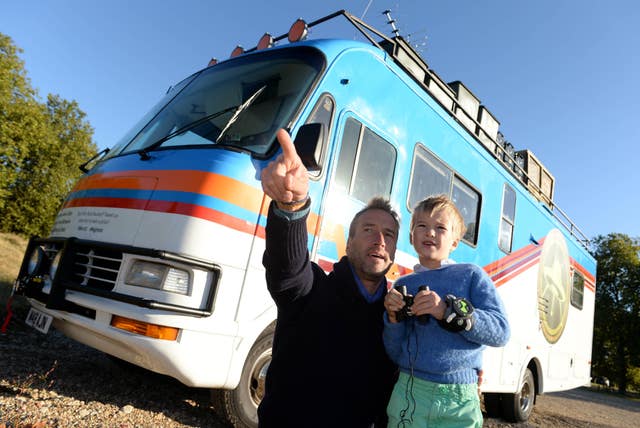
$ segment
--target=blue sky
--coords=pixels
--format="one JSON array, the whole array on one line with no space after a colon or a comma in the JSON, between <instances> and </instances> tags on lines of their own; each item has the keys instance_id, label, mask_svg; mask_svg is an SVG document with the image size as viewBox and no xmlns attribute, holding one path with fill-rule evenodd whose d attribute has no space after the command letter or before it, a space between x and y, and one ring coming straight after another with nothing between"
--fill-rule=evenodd
<instances>
[{"instance_id":1,"label":"blue sky","mask_svg":"<svg viewBox=\"0 0 640 428\"><path fill-rule=\"evenodd\" d=\"M238 43L250 49L266 31L277 36L286 32L293 21L301 16L310 22L339 9L346 9L378 28L391 32L381 11L390 9L401 33L418 47L426 62L446 81L462 80L499 120L502 133L518 150L530 149L556 177L555 202L588 237L617 232L640 238L640 223L635 215L640 209L640 120L640 54L640 3L635 0L542 0L532 1L496 0L430 0L396 1L371 0L302 2L289 0L220 2L200 0L114 0L99 2L80 0L24 0L3 2L0 15L0 32L10 36L21 49L28 76L43 100L49 92L78 102L95 131L94 140L100 148L111 146L157 101L170 85L205 66L212 56L224 60ZM355 37L355 33L348 25L315 26L310 37Z\"/></svg>"}]
</instances>

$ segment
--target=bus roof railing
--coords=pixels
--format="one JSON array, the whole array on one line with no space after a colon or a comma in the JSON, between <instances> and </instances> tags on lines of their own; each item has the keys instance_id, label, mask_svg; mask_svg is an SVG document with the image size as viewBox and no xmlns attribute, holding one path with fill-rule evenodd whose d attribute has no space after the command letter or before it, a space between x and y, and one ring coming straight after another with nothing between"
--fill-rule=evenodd
<instances>
[{"instance_id":1,"label":"bus roof railing","mask_svg":"<svg viewBox=\"0 0 640 428\"><path fill-rule=\"evenodd\" d=\"M384 51L428 94L448 112L450 116L464 127L498 162L506 170L519 181L530 194L540 201L550 214L581 244L588 250L590 240L565 213L552 201L554 181L547 169L537 160L538 167L549 176L551 183L543 189L539 178L532 177L526 167L518 157L521 152L510 151L513 147L502 138L502 134L498 130L498 123L484 105L460 82L445 83L435 71L431 69L417 51L396 31L393 37L388 36L345 10L340 10L307 24L309 28L341 16L351 23L370 43ZM468 108L463 101L470 101L478 110L475 115ZM276 42L287 37L287 33L272 39ZM481 120L480 114L485 115L490 120ZM468 98L461 100L461 93ZM257 47L245 51L255 51ZM378 42L371 34L379 38Z\"/></svg>"}]
</instances>

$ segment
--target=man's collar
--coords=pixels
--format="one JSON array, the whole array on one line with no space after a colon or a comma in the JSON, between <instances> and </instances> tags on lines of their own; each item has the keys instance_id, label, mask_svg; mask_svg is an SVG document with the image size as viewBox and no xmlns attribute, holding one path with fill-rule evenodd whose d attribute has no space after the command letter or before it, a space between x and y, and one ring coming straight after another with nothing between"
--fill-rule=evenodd
<instances>
[{"instance_id":1,"label":"man's collar","mask_svg":"<svg viewBox=\"0 0 640 428\"><path fill-rule=\"evenodd\" d=\"M350 268L357 286L360 293L368 303L372 303L378 301L383 295L386 289L387 279L383 276L380 281L376 290L373 294L369 293L368 289L364 285L351 264L348 260L348 264Z\"/></svg>"}]
</instances>

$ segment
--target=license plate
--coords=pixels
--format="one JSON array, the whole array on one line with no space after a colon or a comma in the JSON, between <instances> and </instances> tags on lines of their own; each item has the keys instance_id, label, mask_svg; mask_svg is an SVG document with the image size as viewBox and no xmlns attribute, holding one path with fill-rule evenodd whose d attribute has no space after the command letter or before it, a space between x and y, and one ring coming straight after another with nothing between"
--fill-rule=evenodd
<instances>
[{"instance_id":1,"label":"license plate","mask_svg":"<svg viewBox=\"0 0 640 428\"><path fill-rule=\"evenodd\" d=\"M52 322L52 317L44 313L33 308L30 308L26 320L26 324L45 334L47 333Z\"/></svg>"}]
</instances>

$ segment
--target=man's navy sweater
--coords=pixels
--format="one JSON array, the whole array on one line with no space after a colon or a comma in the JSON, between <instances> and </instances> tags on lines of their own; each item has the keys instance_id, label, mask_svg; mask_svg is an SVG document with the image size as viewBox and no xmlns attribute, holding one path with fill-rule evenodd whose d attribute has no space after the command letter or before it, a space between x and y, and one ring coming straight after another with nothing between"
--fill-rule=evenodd
<instances>
[{"instance_id":1,"label":"man's navy sweater","mask_svg":"<svg viewBox=\"0 0 640 428\"><path fill-rule=\"evenodd\" d=\"M395 380L396 368L386 355L382 339L383 321L383 298L373 303L368 303L360 293L347 258L343 257L328 275L316 264L310 262L307 247L306 215L296 220L288 220L275 214L271 205L266 230L266 246L263 262L266 269L267 285L278 309L278 317L273 345L272 361L268 370L265 395L258 410L260 428L311 427L357 427L385 426L387 403Z\"/></svg>"}]
</instances>

